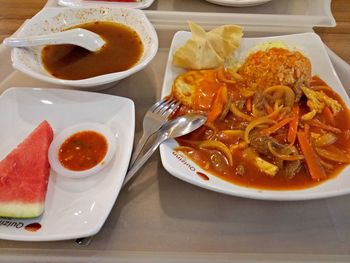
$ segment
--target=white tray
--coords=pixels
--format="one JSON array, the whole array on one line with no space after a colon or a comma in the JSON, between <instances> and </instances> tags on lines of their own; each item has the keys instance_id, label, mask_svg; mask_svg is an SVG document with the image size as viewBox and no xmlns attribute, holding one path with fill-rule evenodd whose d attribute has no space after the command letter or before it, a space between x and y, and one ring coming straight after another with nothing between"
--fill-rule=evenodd
<instances>
[{"instance_id":1,"label":"white tray","mask_svg":"<svg viewBox=\"0 0 350 263\"><path fill-rule=\"evenodd\" d=\"M274 26L278 25L286 28L291 27L312 28L315 26L330 27L335 26L336 23L331 11L331 0L273 0L262 5L249 7L231 7L216 5L203 0L154 0L145 0L145 3L152 3L144 10L146 14L152 22L156 22L158 26L169 27L175 24L182 29L187 29L187 20L193 20L207 27L228 23L238 23L246 26L250 25L269 26ZM58 2L70 2L79 4L82 0L48 0L47 6L58 6Z\"/></svg>"},{"instance_id":2,"label":"white tray","mask_svg":"<svg viewBox=\"0 0 350 263\"><path fill-rule=\"evenodd\" d=\"M218 17L218 13L220 13L220 20L224 20L231 19L231 22L239 23L261 25L282 25L286 27L295 26L311 27L316 26L335 26L335 21L331 12L331 0L274 0L265 4L257 6L240 8L236 7L228 7L211 4L203 0L156 0L152 6L145 12L153 15L151 10L157 11L158 16L157 19L163 19L169 22L179 20L186 22L188 20L200 19L204 22L210 23L211 19L207 20L204 18L214 16ZM164 14L164 18L160 17Z\"/></svg>"},{"instance_id":3,"label":"white tray","mask_svg":"<svg viewBox=\"0 0 350 263\"><path fill-rule=\"evenodd\" d=\"M249 200L216 193L190 185L171 176L162 167L158 153L156 153L141 170L139 175L129 189L122 189L115 206L103 227L88 247L79 247L71 240L59 242L42 242L32 243L0 240L0 261L7 262L151 262L292 262L350 262L350 195L334 198L314 201L294 202L280 202ZM136 130L135 139L140 138L143 116L148 107L160 97L162 82L171 39L181 25L171 24L154 25L158 30L160 48L154 60L144 70L102 92L130 98L135 102L136 114ZM48 84L34 80L12 69L8 50L0 46L0 92L12 86L55 87ZM298 28L289 28L285 33L281 27L248 27L246 29L246 36L266 36L300 32ZM330 57L345 88L350 86L350 66L330 51Z\"/></svg>"}]
</instances>

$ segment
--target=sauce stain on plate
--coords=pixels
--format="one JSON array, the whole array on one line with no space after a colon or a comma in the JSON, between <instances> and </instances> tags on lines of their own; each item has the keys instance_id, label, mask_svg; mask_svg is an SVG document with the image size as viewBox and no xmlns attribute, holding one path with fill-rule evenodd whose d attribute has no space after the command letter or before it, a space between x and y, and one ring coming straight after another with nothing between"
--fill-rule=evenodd
<instances>
[{"instance_id":1,"label":"sauce stain on plate","mask_svg":"<svg viewBox=\"0 0 350 263\"><path fill-rule=\"evenodd\" d=\"M209 177L205 174L201 172L196 172L197 175L202 179L206 181L209 181Z\"/></svg>"},{"instance_id":2,"label":"sauce stain on plate","mask_svg":"<svg viewBox=\"0 0 350 263\"><path fill-rule=\"evenodd\" d=\"M42 227L40 223L32 223L30 224L29 224L25 226L25 230L29 231L30 232L37 232Z\"/></svg>"}]
</instances>

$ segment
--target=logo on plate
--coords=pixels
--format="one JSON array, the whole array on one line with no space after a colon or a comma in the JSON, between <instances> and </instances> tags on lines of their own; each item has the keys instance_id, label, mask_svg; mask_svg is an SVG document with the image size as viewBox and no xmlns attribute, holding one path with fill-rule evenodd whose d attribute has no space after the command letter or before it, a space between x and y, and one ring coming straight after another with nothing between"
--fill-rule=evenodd
<instances>
[{"instance_id":1,"label":"logo on plate","mask_svg":"<svg viewBox=\"0 0 350 263\"><path fill-rule=\"evenodd\" d=\"M189 162L186 157L179 153L180 152L172 151L172 153L178 161L179 161L184 165L191 171L196 173L196 175L200 177L202 179L206 181L210 180L209 179L209 177L205 174L201 172L196 171L196 168L192 165Z\"/></svg>"},{"instance_id":2,"label":"logo on plate","mask_svg":"<svg viewBox=\"0 0 350 263\"><path fill-rule=\"evenodd\" d=\"M7 218L3 217L5 218L0 218L0 227L7 227L18 229L24 228L26 230L30 232L34 232L38 231L41 227L41 224L36 222L32 222L28 224L25 223L12 218Z\"/></svg>"}]
</instances>

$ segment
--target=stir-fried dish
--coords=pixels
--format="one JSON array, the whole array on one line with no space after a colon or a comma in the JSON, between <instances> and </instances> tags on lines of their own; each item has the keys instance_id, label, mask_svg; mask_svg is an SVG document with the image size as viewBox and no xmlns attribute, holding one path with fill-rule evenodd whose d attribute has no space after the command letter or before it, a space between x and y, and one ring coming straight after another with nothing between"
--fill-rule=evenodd
<instances>
[{"instance_id":1,"label":"stir-fried dish","mask_svg":"<svg viewBox=\"0 0 350 263\"><path fill-rule=\"evenodd\" d=\"M348 109L338 94L317 76L311 76L311 64L308 58L299 52L274 47L267 50L250 54L239 68L234 70L223 66L216 69L188 71L178 76L174 82L171 95L181 101L183 105L176 114L180 115L190 112L200 112L208 115L208 121L204 126L192 133L176 140L180 146L176 149L184 153L206 171L235 184L264 189L298 189L310 187L335 176L350 162L350 117Z\"/></svg>"}]
</instances>

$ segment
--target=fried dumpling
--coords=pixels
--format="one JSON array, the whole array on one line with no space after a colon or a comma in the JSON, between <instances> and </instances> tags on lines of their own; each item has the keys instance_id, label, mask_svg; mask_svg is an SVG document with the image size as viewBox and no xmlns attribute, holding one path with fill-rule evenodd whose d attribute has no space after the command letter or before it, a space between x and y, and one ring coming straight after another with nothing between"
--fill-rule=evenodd
<instances>
[{"instance_id":1,"label":"fried dumpling","mask_svg":"<svg viewBox=\"0 0 350 263\"><path fill-rule=\"evenodd\" d=\"M189 22L189 26L192 33L192 38L185 43L184 45L177 49L173 55L173 64L180 67L188 69L204 69L215 68L223 64L224 60L230 55L239 47L242 36L243 35L241 27L234 25L224 25L207 32L201 27L193 22Z\"/></svg>"}]
</instances>

